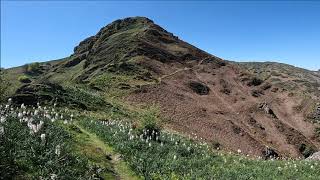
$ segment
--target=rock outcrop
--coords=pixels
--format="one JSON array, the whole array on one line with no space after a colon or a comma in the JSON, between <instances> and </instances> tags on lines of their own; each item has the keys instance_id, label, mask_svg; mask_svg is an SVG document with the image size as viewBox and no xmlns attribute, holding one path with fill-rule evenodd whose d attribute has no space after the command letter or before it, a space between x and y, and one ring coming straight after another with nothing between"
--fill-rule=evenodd
<instances>
[{"instance_id":1,"label":"rock outcrop","mask_svg":"<svg viewBox=\"0 0 320 180\"><path fill-rule=\"evenodd\" d=\"M320 151L318 152L317 152L308 157L307 160L320 160Z\"/></svg>"}]
</instances>

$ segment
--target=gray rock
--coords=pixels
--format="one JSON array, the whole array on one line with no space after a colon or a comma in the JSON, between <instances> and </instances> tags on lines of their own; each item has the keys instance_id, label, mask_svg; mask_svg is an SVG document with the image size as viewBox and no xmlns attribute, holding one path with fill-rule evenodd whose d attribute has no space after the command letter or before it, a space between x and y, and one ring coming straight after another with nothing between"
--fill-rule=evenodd
<instances>
[{"instance_id":1,"label":"gray rock","mask_svg":"<svg viewBox=\"0 0 320 180\"><path fill-rule=\"evenodd\" d=\"M320 160L320 151L317 152L307 158L307 160Z\"/></svg>"}]
</instances>

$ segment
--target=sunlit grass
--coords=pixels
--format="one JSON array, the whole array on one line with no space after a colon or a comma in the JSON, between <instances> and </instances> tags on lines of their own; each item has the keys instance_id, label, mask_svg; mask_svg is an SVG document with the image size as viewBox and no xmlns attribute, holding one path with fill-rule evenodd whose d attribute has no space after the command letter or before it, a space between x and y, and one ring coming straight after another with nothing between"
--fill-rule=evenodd
<instances>
[{"instance_id":1,"label":"sunlit grass","mask_svg":"<svg viewBox=\"0 0 320 180\"><path fill-rule=\"evenodd\" d=\"M133 129L131 123L122 123L118 121L95 121L91 119L83 119L80 124L89 131L94 133L106 143L113 147L117 151L122 154L123 158L129 163L132 169L147 179L243 179L317 179L320 175L318 162L302 160L270 160L250 159L240 155L222 153L214 151L207 145L203 143L198 143L174 134L167 133L151 132L146 129L143 130Z\"/></svg>"}]
</instances>

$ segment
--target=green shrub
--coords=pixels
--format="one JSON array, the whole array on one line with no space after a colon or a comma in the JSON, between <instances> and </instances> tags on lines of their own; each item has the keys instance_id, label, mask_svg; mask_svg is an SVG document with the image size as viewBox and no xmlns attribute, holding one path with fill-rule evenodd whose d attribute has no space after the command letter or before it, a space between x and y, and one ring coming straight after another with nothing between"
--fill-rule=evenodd
<instances>
[{"instance_id":1,"label":"green shrub","mask_svg":"<svg viewBox=\"0 0 320 180\"><path fill-rule=\"evenodd\" d=\"M159 113L157 109L154 107L152 107L146 111L142 114L142 120L141 125L142 123L142 128L150 131L150 132L154 131L159 132L160 130L160 126L158 120Z\"/></svg>"},{"instance_id":2,"label":"green shrub","mask_svg":"<svg viewBox=\"0 0 320 180\"><path fill-rule=\"evenodd\" d=\"M34 63L28 64L27 67L26 71L29 72L35 72L39 71L40 65L40 63L36 62Z\"/></svg>"},{"instance_id":3,"label":"green shrub","mask_svg":"<svg viewBox=\"0 0 320 180\"><path fill-rule=\"evenodd\" d=\"M303 156L307 158L308 157L314 153L315 151L310 145L302 144L299 146L299 151L301 152Z\"/></svg>"},{"instance_id":4,"label":"green shrub","mask_svg":"<svg viewBox=\"0 0 320 180\"><path fill-rule=\"evenodd\" d=\"M101 110L106 109L109 107L111 107L111 105L103 99L103 97L99 95L81 88L75 87L73 87L69 86L71 87L66 87L65 89L67 93L63 96L60 96L60 98L63 98L63 101L71 106L75 107L79 107L83 109L94 110Z\"/></svg>"},{"instance_id":5,"label":"green shrub","mask_svg":"<svg viewBox=\"0 0 320 180\"><path fill-rule=\"evenodd\" d=\"M25 75L21 75L23 76L19 76L18 79L20 82L25 83L30 83L31 82L30 78Z\"/></svg>"}]
</instances>

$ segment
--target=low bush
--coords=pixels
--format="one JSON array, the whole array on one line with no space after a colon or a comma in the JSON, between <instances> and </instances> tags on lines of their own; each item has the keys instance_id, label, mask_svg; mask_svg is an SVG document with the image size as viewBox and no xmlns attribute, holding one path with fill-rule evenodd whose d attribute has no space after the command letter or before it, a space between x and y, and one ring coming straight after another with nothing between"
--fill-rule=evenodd
<instances>
[{"instance_id":1,"label":"low bush","mask_svg":"<svg viewBox=\"0 0 320 180\"><path fill-rule=\"evenodd\" d=\"M252 77L254 78L251 78L249 82L246 84L249 86L258 86L262 84L263 82L264 81L256 77Z\"/></svg>"},{"instance_id":2,"label":"low bush","mask_svg":"<svg viewBox=\"0 0 320 180\"><path fill-rule=\"evenodd\" d=\"M309 157L311 155L315 152L316 152L310 145L302 144L299 146L299 150L305 158Z\"/></svg>"},{"instance_id":3,"label":"low bush","mask_svg":"<svg viewBox=\"0 0 320 180\"><path fill-rule=\"evenodd\" d=\"M18 80L22 83L30 83L31 82L30 78L24 75L20 76L19 75Z\"/></svg>"},{"instance_id":4,"label":"low bush","mask_svg":"<svg viewBox=\"0 0 320 180\"><path fill-rule=\"evenodd\" d=\"M196 93L200 95L208 95L210 90L210 88L204 84L200 82L192 81L190 82L188 83L190 84L188 84L191 89Z\"/></svg>"},{"instance_id":5,"label":"low bush","mask_svg":"<svg viewBox=\"0 0 320 180\"><path fill-rule=\"evenodd\" d=\"M40 67L40 63L36 62L35 63L27 64L27 66L26 71L29 72L38 72Z\"/></svg>"}]
</instances>

